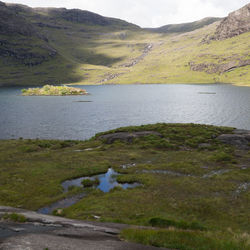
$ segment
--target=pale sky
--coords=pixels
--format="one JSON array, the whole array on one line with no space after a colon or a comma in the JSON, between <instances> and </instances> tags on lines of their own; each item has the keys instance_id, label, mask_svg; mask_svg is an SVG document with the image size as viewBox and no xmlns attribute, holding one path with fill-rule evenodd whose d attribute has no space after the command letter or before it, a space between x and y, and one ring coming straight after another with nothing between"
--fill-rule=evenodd
<instances>
[{"instance_id":1,"label":"pale sky","mask_svg":"<svg viewBox=\"0 0 250 250\"><path fill-rule=\"evenodd\" d=\"M77 8L94 12L104 16L119 18L138 25L142 27L159 27L168 24L172 24L195 21L207 17L223 17L228 15L228 13L238 9L249 3L249 0L8 0L5 2L14 3L19 3L27 5L31 7L64 7L70 9Z\"/></svg>"}]
</instances>

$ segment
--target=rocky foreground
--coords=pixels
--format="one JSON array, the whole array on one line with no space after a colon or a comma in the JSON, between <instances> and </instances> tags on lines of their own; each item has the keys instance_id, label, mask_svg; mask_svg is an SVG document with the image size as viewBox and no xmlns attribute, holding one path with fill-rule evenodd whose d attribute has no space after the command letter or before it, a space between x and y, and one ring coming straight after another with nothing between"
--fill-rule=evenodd
<instances>
[{"instance_id":1,"label":"rocky foreground","mask_svg":"<svg viewBox=\"0 0 250 250\"><path fill-rule=\"evenodd\" d=\"M140 244L162 247L173 249L249 249L249 239L250 165L250 132L246 130L195 124L167 124L162 123L121 128L101 133L86 141L30 140L0 140L0 204L8 207L0 208L1 223L0 228L0 249L134 249L151 249L138 245L119 241L121 239ZM87 187L81 183L82 178L106 175L116 171L115 186L103 192L99 186ZM40 209L56 203L60 205L53 206L52 213L58 217L44 215L26 210L40 211ZM81 197L72 203L67 204L59 202L79 196ZM139 184L130 188L125 188L125 184ZM65 190L65 182L70 183ZM16 209L12 207L22 208L27 210Z\"/></svg>"},{"instance_id":2,"label":"rocky foreground","mask_svg":"<svg viewBox=\"0 0 250 250\"><path fill-rule=\"evenodd\" d=\"M0 221L0 250L33 249L44 249L55 250L59 249L64 250L74 250L78 249L89 250L118 250L116 249L123 250L132 249L139 250L160 249L155 247L145 246L139 244L124 242L119 239L118 235L122 229L129 227L128 225L122 224L107 223L87 222L69 219L53 216L44 215L31 211L9 207L0 206L0 217L6 215L6 213L23 215L26 218L27 222L21 223L10 221Z\"/></svg>"}]
</instances>

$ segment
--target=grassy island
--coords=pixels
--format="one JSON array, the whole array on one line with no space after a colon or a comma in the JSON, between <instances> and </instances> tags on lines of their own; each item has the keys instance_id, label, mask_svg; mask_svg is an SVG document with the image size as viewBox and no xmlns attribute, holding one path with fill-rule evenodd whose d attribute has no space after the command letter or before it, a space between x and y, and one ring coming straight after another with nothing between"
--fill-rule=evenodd
<instances>
[{"instance_id":1,"label":"grassy island","mask_svg":"<svg viewBox=\"0 0 250 250\"><path fill-rule=\"evenodd\" d=\"M80 177L92 176L106 172L110 167L119 173L119 182L137 182L142 184L136 188L126 189L115 188L109 192L104 193L94 188L87 189L87 195L72 206L64 209L62 215L71 218L78 219L125 223L133 225L150 226L150 229L142 228L130 228L122 232L121 238L140 243L162 247L185 250L192 249L204 250L219 249L250 249L250 232L249 215L250 193L250 150L223 143L218 139L223 133L227 137L235 131L231 128L189 124L155 124L135 127L126 127L99 134L87 141L31 140L0 140L0 204L36 210L82 190L81 188L69 189L65 194L61 185L63 181ZM132 141L130 135L134 135Z\"/></svg>"},{"instance_id":2,"label":"grassy island","mask_svg":"<svg viewBox=\"0 0 250 250\"><path fill-rule=\"evenodd\" d=\"M79 88L64 86L58 86L46 85L41 88L34 88L22 89L22 95L25 96L56 96L75 95L84 95L88 94L86 90Z\"/></svg>"}]
</instances>

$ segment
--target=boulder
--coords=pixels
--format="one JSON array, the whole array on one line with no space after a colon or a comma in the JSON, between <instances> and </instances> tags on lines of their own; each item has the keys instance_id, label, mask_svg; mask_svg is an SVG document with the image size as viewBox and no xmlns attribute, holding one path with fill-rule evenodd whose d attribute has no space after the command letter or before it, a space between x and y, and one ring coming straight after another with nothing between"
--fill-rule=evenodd
<instances>
[{"instance_id":1,"label":"boulder","mask_svg":"<svg viewBox=\"0 0 250 250\"><path fill-rule=\"evenodd\" d=\"M244 130L235 130L235 133L233 134L224 134L220 135L217 139L224 143L234 146L235 146L241 149L250 149L250 131Z\"/></svg>"}]
</instances>

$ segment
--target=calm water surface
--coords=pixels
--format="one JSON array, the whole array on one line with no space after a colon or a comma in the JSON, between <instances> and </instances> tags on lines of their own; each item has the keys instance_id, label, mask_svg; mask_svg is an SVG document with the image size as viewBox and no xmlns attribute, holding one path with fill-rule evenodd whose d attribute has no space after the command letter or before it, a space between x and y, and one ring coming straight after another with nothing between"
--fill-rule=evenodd
<instances>
[{"instance_id":1,"label":"calm water surface","mask_svg":"<svg viewBox=\"0 0 250 250\"><path fill-rule=\"evenodd\" d=\"M109 168L107 172L103 174L96 175L91 177L82 177L74 179L63 181L62 185L64 192L68 192L69 187L74 186L78 187L82 187L83 189L82 193L76 195L71 197L68 197L62 200L60 200L46 207L40 208L37 212L44 214L51 214L55 209L62 208L66 208L76 203L81 199L87 195L84 191L84 186L83 188L82 181L85 179L89 179L93 180L96 178L98 179L100 184L94 188L101 190L103 192L108 192L115 187L120 187L124 189L133 188L140 186L141 184L134 182L136 183L118 183L115 176L119 175L118 173L111 168Z\"/></svg>"},{"instance_id":2,"label":"calm water surface","mask_svg":"<svg viewBox=\"0 0 250 250\"><path fill-rule=\"evenodd\" d=\"M0 88L0 139L18 138L21 137L25 138L60 139L84 139L89 138L98 132L104 131L122 126L137 125L160 122L175 123L196 123L231 126L244 129L250 129L250 88L219 84L213 85L184 85L186 84L160 85L121 85L83 86L91 95L87 96L43 97L28 97L20 96L21 88L17 87L7 88Z\"/></svg>"}]
</instances>

